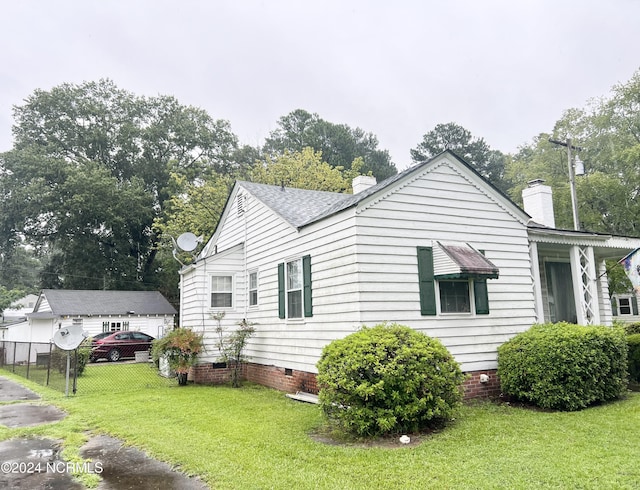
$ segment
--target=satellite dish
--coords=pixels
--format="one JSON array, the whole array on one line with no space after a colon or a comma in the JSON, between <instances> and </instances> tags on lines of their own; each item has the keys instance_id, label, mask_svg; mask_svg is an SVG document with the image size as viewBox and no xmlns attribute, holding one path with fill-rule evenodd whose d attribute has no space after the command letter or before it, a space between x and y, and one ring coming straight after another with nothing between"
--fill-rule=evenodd
<instances>
[{"instance_id":1,"label":"satellite dish","mask_svg":"<svg viewBox=\"0 0 640 490\"><path fill-rule=\"evenodd\" d=\"M53 336L53 341L57 347L63 350L73 350L77 348L87 335L79 325L72 326L63 328L56 331Z\"/></svg>"},{"instance_id":2,"label":"satellite dish","mask_svg":"<svg viewBox=\"0 0 640 490\"><path fill-rule=\"evenodd\" d=\"M176 243L179 249L186 252L192 252L202 240L202 237L198 237L194 234L190 232L186 232L177 237Z\"/></svg>"}]
</instances>

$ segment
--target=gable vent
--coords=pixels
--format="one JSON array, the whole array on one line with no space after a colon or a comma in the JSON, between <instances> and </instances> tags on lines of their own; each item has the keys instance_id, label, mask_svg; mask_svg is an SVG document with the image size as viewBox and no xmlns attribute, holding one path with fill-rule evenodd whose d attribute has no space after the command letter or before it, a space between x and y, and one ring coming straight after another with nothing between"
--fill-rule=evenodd
<instances>
[{"instance_id":1,"label":"gable vent","mask_svg":"<svg viewBox=\"0 0 640 490\"><path fill-rule=\"evenodd\" d=\"M236 196L237 214L239 217L241 216L245 213L246 209L246 195L244 194L240 194Z\"/></svg>"}]
</instances>

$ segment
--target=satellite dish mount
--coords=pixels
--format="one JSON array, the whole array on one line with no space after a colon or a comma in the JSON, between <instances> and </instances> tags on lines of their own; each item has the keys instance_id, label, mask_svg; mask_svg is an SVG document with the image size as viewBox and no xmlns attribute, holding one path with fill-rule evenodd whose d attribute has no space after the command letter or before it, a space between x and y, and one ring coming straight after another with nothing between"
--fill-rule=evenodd
<instances>
[{"instance_id":1,"label":"satellite dish mount","mask_svg":"<svg viewBox=\"0 0 640 490\"><path fill-rule=\"evenodd\" d=\"M178 261L182 266L186 266L177 256L178 252L184 252L191 253L192 255L193 262L195 262L195 254L193 254L199 243L203 242L203 236L198 236L190 232L186 232L181 234L175 241L172 236L173 248L173 256L176 261Z\"/></svg>"}]
</instances>

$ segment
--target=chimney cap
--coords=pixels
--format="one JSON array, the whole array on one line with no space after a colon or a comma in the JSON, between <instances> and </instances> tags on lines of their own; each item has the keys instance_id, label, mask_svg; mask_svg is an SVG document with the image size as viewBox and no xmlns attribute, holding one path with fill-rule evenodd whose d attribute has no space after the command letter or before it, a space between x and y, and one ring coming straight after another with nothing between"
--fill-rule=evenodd
<instances>
[{"instance_id":1,"label":"chimney cap","mask_svg":"<svg viewBox=\"0 0 640 490\"><path fill-rule=\"evenodd\" d=\"M527 183L529 187L533 187L535 186L544 184L545 180L540 178L539 178L528 181Z\"/></svg>"}]
</instances>

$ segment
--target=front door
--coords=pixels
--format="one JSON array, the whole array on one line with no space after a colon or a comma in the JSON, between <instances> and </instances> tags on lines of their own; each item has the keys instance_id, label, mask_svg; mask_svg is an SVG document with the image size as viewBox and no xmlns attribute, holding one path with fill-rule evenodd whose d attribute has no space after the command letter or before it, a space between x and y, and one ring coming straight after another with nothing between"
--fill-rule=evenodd
<instances>
[{"instance_id":1,"label":"front door","mask_svg":"<svg viewBox=\"0 0 640 490\"><path fill-rule=\"evenodd\" d=\"M577 319L570 262L545 262L545 269L547 281L549 310L551 322L558 322L565 321L571 323L577 323Z\"/></svg>"}]
</instances>

